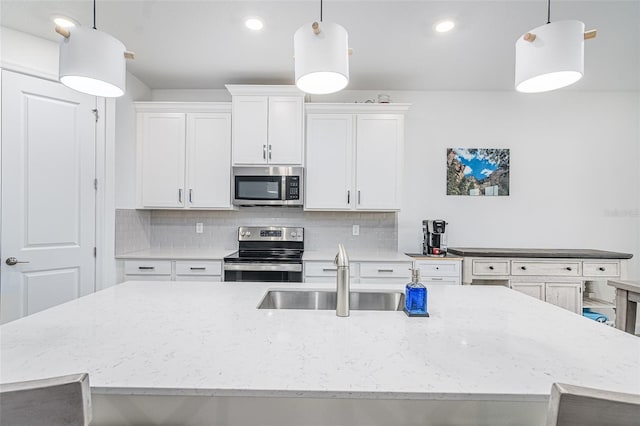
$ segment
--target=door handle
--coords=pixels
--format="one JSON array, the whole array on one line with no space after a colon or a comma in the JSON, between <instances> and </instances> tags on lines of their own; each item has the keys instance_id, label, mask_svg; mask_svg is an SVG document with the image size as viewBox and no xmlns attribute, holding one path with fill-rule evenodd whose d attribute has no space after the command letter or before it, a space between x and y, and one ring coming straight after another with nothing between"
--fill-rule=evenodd
<instances>
[{"instance_id":1,"label":"door handle","mask_svg":"<svg viewBox=\"0 0 640 426\"><path fill-rule=\"evenodd\" d=\"M191 203L193 203L192 198L192 189L189 189L189 203L193 204Z\"/></svg>"},{"instance_id":2,"label":"door handle","mask_svg":"<svg viewBox=\"0 0 640 426\"><path fill-rule=\"evenodd\" d=\"M266 144L263 144L263 159L266 159Z\"/></svg>"},{"instance_id":3,"label":"door handle","mask_svg":"<svg viewBox=\"0 0 640 426\"><path fill-rule=\"evenodd\" d=\"M20 261L16 258L14 257L10 257L6 259L5 263L10 266L17 265L15 264L22 263L31 263L28 261Z\"/></svg>"},{"instance_id":4,"label":"door handle","mask_svg":"<svg viewBox=\"0 0 640 426\"><path fill-rule=\"evenodd\" d=\"M269 144L268 149L268 159L271 160L272 158L272 146L273 145Z\"/></svg>"},{"instance_id":5,"label":"door handle","mask_svg":"<svg viewBox=\"0 0 640 426\"><path fill-rule=\"evenodd\" d=\"M360 190L358 190L358 205L362 204L361 203L361 197Z\"/></svg>"},{"instance_id":6,"label":"door handle","mask_svg":"<svg viewBox=\"0 0 640 426\"><path fill-rule=\"evenodd\" d=\"M182 191L181 187L178 191L179 204L180 203L182 203Z\"/></svg>"},{"instance_id":7,"label":"door handle","mask_svg":"<svg viewBox=\"0 0 640 426\"><path fill-rule=\"evenodd\" d=\"M347 203L349 206L350 202L350 190L348 190L347 193Z\"/></svg>"}]
</instances>

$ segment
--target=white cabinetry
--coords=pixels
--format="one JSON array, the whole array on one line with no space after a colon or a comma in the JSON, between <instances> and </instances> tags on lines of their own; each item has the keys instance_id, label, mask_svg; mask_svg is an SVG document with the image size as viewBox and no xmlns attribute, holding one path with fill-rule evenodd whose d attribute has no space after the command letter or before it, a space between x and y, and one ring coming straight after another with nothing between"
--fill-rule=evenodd
<instances>
[{"instance_id":1,"label":"white cabinetry","mask_svg":"<svg viewBox=\"0 0 640 426\"><path fill-rule=\"evenodd\" d=\"M289 165L303 165L303 150L304 94L294 86L264 86L242 85L226 85L232 96L232 105L233 123L232 128L233 152L232 156L234 165L262 165L266 164Z\"/></svg>"},{"instance_id":2,"label":"white cabinetry","mask_svg":"<svg viewBox=\"0 0 640 426\"><path fill-rule=\"evenodd\" d=\"M582 313L582 281L570 282L543 282L511 281L510 287L515 290L549 303L563 308L578 314Z\"/></svg>"},{"instance_id":3,"label":"white cabinetry","mask_svg":"<svg viewBox=\"0 0 640 426\"><path fill-rule=\"evenodd\" d=\"M441 285L461 285L461 265L462 259L449 257L450 258L440 258L416 259L414 262L414 268L419 268L421 280L424 284Z\"/></svg>"},{"instance_id":4,"label":"white cabinetry","mask_svg":"<svg viewBox=\"0 0 640 426\"><path fill-rule=\"evenodd\" d=\"M404 135L404 113L408 110L409 104L307 104L306 172L305 189L305 210L348 210L391 211L400 209L401 170Z\"/></svg>"},{"instance_id":5,"label":"white cabinetry","mask_svg":"<svg viewBox=\"0 0 640 426\"><path fill-rule=\"evenodd\" d=\"M180 103L136 102L138 134L137 138L138 152L138 168L137 179L138 205L142 208L187 208L226 209L231 208L230 162L231 158L231 109L229 103Z\"/></svg>"},{"instance_id":6,"label":"white cabinetry","mask_svg":"<svg viewBox=\"0 0 640 426\"><path fill-rule=\"evenodd\" d=\"M613 309L613 295L599 290L595 285L598 280L609 278L618 278L624 275L624 264L623 259L538 258L537 258L523 258L465 257L463 264L463 284L497 284L507 286L515 290L582 315L582 308ZM588 287L596 287L597 291L593 297L585 293L585 282Z\"/></svg>"},{"instance_id":7,"label":"white cabinetry","mask_svg":"<svg viewBox=\"0 0 640 426\"><path fill-rule=\"evenodd\" d=\"M350 262L350 279L352 283L371 284L407 284L410 280L410 275L411 262L393 262L363 261L353 262ZM337 270L335 264L329 261L304 261L304 282L311 283L320 283L335 282Z\"/></svg>"},{"instance_id":8,"label":"white cabinetry","mask_svg":"<svg viewBox=\"0 0 640 426\"><path fill-rule=\"evenodd\" d=\"M217 282L222 281L222 260L153 260L128 260L124 261L124 281L139 280L170 281L212 281Z\"/></svg>"}]
</instances>

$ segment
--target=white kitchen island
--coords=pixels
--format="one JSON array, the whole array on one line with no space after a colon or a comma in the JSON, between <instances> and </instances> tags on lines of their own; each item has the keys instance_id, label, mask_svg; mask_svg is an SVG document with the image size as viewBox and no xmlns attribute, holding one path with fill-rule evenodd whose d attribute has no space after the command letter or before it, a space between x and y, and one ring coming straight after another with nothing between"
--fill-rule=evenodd
<instances>
[{"instance_id":1,"label":"white kitchen island","mask_svg":"<svg viewBox=\"0 0 640 426\"><path fill-rule=\"evenodd\" d=\"M5 383L88 371L94 407L94 424L236 424L241 425L408 424L543 424L552 382L562 382L640 395L640 338L615 329L503 287L481 286L429 286L429 318L409 318L402 312L352 311L349 318L337 318L334 311L264 310L255 309L267 288L333 288L335 284L225 283L189 282L128 282L0 326L0 382ZM402 290L401 286L375 285L376 290ZM352 290L368 288L372 285L352 285Z\"/></svg>"}]
</instances>

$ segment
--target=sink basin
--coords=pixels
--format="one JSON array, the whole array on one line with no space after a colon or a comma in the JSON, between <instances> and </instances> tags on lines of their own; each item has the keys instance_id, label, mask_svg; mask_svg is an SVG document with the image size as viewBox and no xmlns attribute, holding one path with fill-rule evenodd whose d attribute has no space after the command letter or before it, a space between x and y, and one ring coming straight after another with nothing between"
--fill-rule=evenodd
<instances>
[{"instance_id":1,"label":"sink basin","mask_svg":"<svg viewBox=\"0 0 640 426\"><path fill-rule=\"evenodd\" d=\"M336 292L328 290L321 291L309 290L269 290L263 298L257 308L260 309L287 309L310 310L335 310L337 302ZM365 291L352 291L350 294L350 310L357 310L384 311L399 311L403 310L405 301L405 295L401 292Z\"/></svg>"}]
</instances>

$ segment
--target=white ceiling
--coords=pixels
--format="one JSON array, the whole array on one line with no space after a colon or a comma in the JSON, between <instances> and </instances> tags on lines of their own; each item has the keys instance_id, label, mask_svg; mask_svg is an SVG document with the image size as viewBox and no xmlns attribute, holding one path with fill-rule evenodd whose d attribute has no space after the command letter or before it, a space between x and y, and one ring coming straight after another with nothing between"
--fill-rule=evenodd
<instances>
[{"instance_id":1,"label":"white ceiling","mask_svg":"<svg viewBox=\"0 0 640 426\"><path fill-rule=\"evenodd\" d=\"M349 46L355 50L350 60L350 89L417 90L513 90L514 42L521 34L546 22L546 1L503 0L495 1L407 1L325 0L324 5L324 20L339 23L349 31ZM249 84L293 84L293 33L302 25L319 19L320 0L276 1L156 0L97 0L97 28L113 35L136 53L136 60L128 62L128 70L153 89L223 89L226 83ZM585 44L585 77L572 88L580 90L640 90L640 0L561 1L553 0L552 5L552 20L576 19L585 22L587 29L597 28L599 36ZM0 24L4 26L56 41L61 38L54 33L50 15L57 13L70 15L83 25L92 26L92 0L87 0L0 0ZM451 33L439 34L433 31L433 23L444 17L454 18L458 25ZM261 16L266 27L258 34L243 27L243 18L252 15Z\"/></svg>"}]
</instances>

